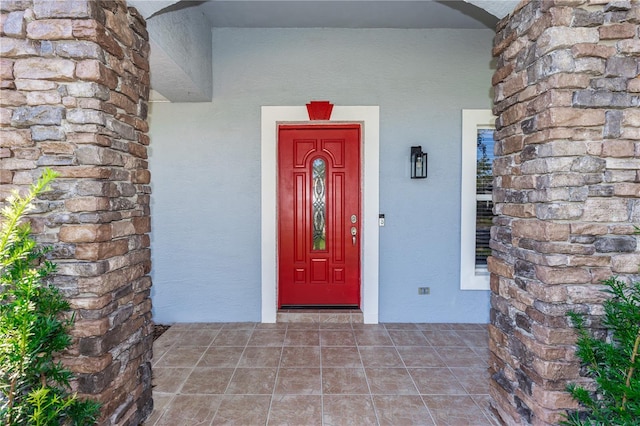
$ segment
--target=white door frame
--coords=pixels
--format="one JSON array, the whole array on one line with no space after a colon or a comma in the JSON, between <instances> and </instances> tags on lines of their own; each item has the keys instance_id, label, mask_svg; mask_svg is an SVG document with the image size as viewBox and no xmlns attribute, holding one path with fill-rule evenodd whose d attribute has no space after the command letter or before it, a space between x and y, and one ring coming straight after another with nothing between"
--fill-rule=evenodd
<instances>
[{"instance_id":1,"label":"white door frame","mask_svg":"<svg viewBox=\"0 0 640 426\"><path fill-rule=\"evenodd\" d=\"M379 237L378 219L379 211L379 106L334 106L330 122L360 122L363 126L363 200L363 228L361 264L361 307L365 323L374 324L378 323ZM275 323L277 315L277 124L283 122L293 122L310 123L306 106L262 106L261 135L261 265L262 309L261 318L263 323Z\"/></svg>"}]
</instances>

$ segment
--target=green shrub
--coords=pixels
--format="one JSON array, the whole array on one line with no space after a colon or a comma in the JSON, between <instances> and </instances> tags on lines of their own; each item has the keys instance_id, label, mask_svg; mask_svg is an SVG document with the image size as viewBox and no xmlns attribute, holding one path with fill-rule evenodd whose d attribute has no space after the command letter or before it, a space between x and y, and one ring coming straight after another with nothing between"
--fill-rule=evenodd
<instances>
[{"instance_id":1,"label":"green shrub","mask_svg":"<svg viewBox=\"0 0 640 426\"><path fill-rule=\"evenodd\" d=\"M64 315L71 307L55 286L46 283L46 279L55 269L55 265L44 258L50 248L39 247L31 237L30 223L22 220L25 213L32 208L32 203L39 194L49 189L50 183L57 175L48 168L25 196L20 196L16 193L8 199L7 205L0 213L2 220L0 227L0 423L7 425L94 425L99 412L99 404L90 400L81 400L69 392L69 382L73 375L53 357L70 346L71 339L67 331L73 322L73 316L65 320Z\"/></svg>"},{"instance_id":2,"label":"green shrub","mask_svg":"<svg viewBox=\"0 0 640 426\"><path fill-rule=\"evenodd\" d=\"M603 283L609 287L605 290L613 295L604 304L605 315L603 323L608 333L605 338L597 338L587 329L583 315L572 312L569 315L578 334L576 354L586 368L586 375L594 380L595 390L591 391L571 383L567 389L580 404L584 410L569 413L564 425L640 425L640 357L638 353L640 342L640 283L636 282L629 285L616 278L610 278Z\"/></svg>"}]
</instances>

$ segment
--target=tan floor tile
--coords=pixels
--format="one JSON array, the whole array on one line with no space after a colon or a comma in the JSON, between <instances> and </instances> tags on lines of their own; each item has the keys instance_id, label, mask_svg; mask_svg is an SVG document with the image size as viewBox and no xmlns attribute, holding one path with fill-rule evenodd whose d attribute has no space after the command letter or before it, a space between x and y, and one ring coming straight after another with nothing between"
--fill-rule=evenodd
<instances>
[{"instance_id":1,"label":"tan floor tile","mask_svg":"<svg viewBox=\"0 0 640 426\"><path fill-rule=\"evenodd\" d=\"M464 331L456 331L456 332L468 347L488 347L488 332L484 331L462 330Z\"/></svg>"},{"instance_id":2,"label":"tan floor tile","mask_svg":"<svg viewBox=\"0 0 640 426\"><path fill-rule=\"evenodd\" d=\"M199 362L197 367L236 367L244 350L244 347L221 346L212 346L206 350Z\"/></svg>"},{"instance_id":3,"label":"tan floor tile","mask_svg":"<svg viewBox=\"0 0 640 426\"><path fill-rule=\"evenodd\" d=\"M422 426L427 425L435 425L428 409L425 405L421 397L416 395L373 395L373 401L378 417L380 426L401 426L418 425Z\"/></svg>"},{"instance_id":4,"label":"tan floor tile","mask_svg":"<svg viewBox=\"0 0 640 426\"><path fill-rule=\"evenodd\" d=\"M386 331L384 324L371 324L355 323L351 323L352 327L355 332L355 330L370 331Z\"/></svg>"},{"instance_id":5,"label":"tan floor tile","mask_svg":"<svg viewBox=\"0 0 640 426\"><path fill-rule=\"evenodd\" d=\"M226 391L227 394L272 394L274 387L277 368L237 368Z\"/></svg>"},{"instance_id":6,"label":"tan floor tile","mask_svg":"<svg viewBox=\"0 0 640 426\"><path fill-rule=\"evenodd\" d=\"M452 330L451 325L452 324L446 323L417 323L416 325L418 329L425 331L433 331L448 330Z\"/></svg>"},{"instance_id":7,"label":"tan floor tile","mask_svg":"<svg viewBox=\"0 0 640 426\"><path fill-rule=\"evenodd\" d=\"M411 377L405 368L365 368L365 371L371 392L371 394L392 395L406 395L419 394L415 386Z\"/></svg>"},{"instance_id":8,"label":"tan floor tile","mask_svg":"<svg viewBox=\"0 0 640 426\"><path fill-rule=\"evenodd\" d=\"M278 312L277 317L277 322L284 322L292 324L296 324L296 328L306 328L303 326L298 327L298 324L307 324L317 329L318 325L319 317L317 313L290 312L284 313Z\"/></svg>"},{"instance_id":9,"label":"tan floor tile","mask_svg":"<svg viewBox=\"0 0 640 426\"><path fill-rule=\"evenodd\" d=\"M229 323L220 323L222 326L222 330L252 330L256 328L257 323L253 322L233 322Z\"/></svg>"},{"instance_id":10,"label":"tan floor tile","mask_svg":"<svg viewBox=\"0 0 640 426\"><path fill-rule=\"evenodd\" d=\"M436 424L458 426L463 425L488 426L492 424L485 416L483 411L478 407L470 396L454 396L450 395L444 396L441 395L437 396L424 395L423 399L435 420Z\"/></svg>"},{"instance_id":11,"label":"tan floor tile","mask_svg":"<svg viewBox=\"0 0 640 426\"><path fill-rule=\"evenodd\" d=\"M390 347L382 346L384 347L372 346L364 346L359 348L360 356L361 356L364 367L405 367L395 347Z\"/></svg>"},{"instance_id":12,"label":"tan floor tile","mask_svg":"<svg viewBox=\"0 0 640 426\"><path fill-rule=\"evenodd\" d=\"M471 347L470 349L475 353L481 358L485 360L489 360L490 358L490 351L488 347Z\"/></svg>"},{"instance_id":13,"label":"tan floor tile","mask_svg":"<svg viewBox=\"0 0 640 426\"><path fill-rule=\"evenodd\" d=\"M187 379L182 388L180 394L224 394L235 370L231 368L207 368L195 368Z\"/></svg>"},{"instance_id":14,"label":"tan floor tile","mask_svg":"<svg viewBox=\"0 0 640 426\"><path fill-rule=\"evenodd\" d=\"M389 330L388 332L391 338L395 345L400 346L428 346L429 344L426 339L422 332L415 330Z\"/></svg>"},{"instance_id":15,"label":"tan floor tile","mask_svg":"<svg viewBox=\"0 0 640 426\"><path fill-rule=\"evenodd\" d=\"M156 364L157 367L192 367L197 364L197 363L207 348L195 346L187 347L176 347L174 346L166 352L160 360Z\"/></svg>"},{"instance_id":16,"label":"tan floor tile","mask_svg":"<svg viewBox=\"0 0 640 426\"><path fill-rule=\"evenodd\" d=\"M360 346L392 346L393 344L391 339L385 329L376 330L362 329L354 329L354 332L357 344Z\"/></svg>"},{"instance_id":17,"label":"tan floor tile","mask_svg":"<svg viewBox=\"0 0 640 426\"><path fill-rule=\"evenodd\" d=\"M321 347L322 367L358 368L362 367L362 363L358 348L354 347Z\"/></svg>"},{"instance_id":18,"label":"tan floor tile","mask_svg":"<svg viewBox=\"0 0 640 426\"><path fill-rule=\"evenodd\" d=\"M469 394L489 394L489 387L490 375L487 368L451 368L451 371L464 388Z\"/></svg>"},{"instance_id":19,"label":"tan floor tile","mask_svg":"<svg viewBox=\"0 0 640 426\"><path fill-rule=\"evenodd\" d=\"M350 323L340 323L324 322L320 322L319 325L320 330L347 330L352 331L352 324Z\"/></svg>"},{"instance_id":20,"label":"tan floor tile","mask_svg":"<svg viewBox=\"0 0 640 426\"><path fill-rule=\"evenodd\" d=\"M159 338L153 343L153 366L157 363L167 351L175 345L175 338L167 338L163 339L164 335Z\"/></svg>"},{"instance_id":21,"label":"tan floor tile","mask_svg":"<svg viewBox=\"0 0 640 426\"><path fill-rule=\"evenodd\" d=\"M462 339L455 331L451 330L441 330L437 331L423 331L423 333L426 338L431 345L436 347L451 346L465 346L466 344Z\"/></svg>"},{"instance_id":22,"label":"tan floor tile","mask_svg":"<svg viewBox=\"0 0 640 426\"><path fill-rule=\"evenodd\" d=\"M351 315L351 323L354 324L363 324L364 322L364 314L361 312L352 312Z\"/></svg>"},{"instance_id":23,"label":"tan floor tile","mask_svg":"<svg viewBox=\"0 0 640 426\"><path fill-rule=\"evenodd\" d=\"M385 323L383 324L387 330L418 330L418 328L415 323Z\"/></svg>"},{"instance_id":24,"label":"tan floor tile","mask_svg":"<svg viewBox=\"0 0 640 426\"><path fill-rule=\"evenodd\" d=\"M278 367L280 362L281 353L282 351L281 347L253 347L249 346L245 348L238 365L240 367Z\"/></svg>"},{"instance_id":25,"label":"tan floor tile","mask_svg":"<svg viewBox=\"0 0 640 426\"><path fill-rule=\"evenodd\" d=\"M406 366L407 367L444 367L445 363L440 357L434 348L428 347L420 347L411 346L407 347L395 347Z\"/></svg>"},{"instance_id":26,"label":"tan floor tile","mask_svg":"<svg viewBox=\"0 0 640 426\"><path fill-rule=\"evenodd\" d=\"M409 368L409 372L413 379L418 389L421 394L444 395L462 395L467 394L465 390L448 368Z\"/></svg>"},{"instance_id":27,"label":"tan floor tile","mask_svg":"<svg viewBox=\"0 0 640 426\"><path fill-rule=\"evenodd\" d=\"M245 346L252 334L252 330L232 329L228 330L223 328L214 339L213 344L217 346Z\"/></svg>"},{"instance_id":28,"label":"tan floor tile","mask_svg":"<svg viewBox=\"0 0 640 426\"><path fill-rule=\"evenodd\" d=\"M487 418L490 422L491 425L496 426L502 426L502 422L498 418L491 408L491 404L492 400L491 396L487 395L471 395L471 397L481 409L484 413Z\"/></svg>"},{"instance_id":29,"label":"tan floor tile","mask_svg":"<svg viewBox=\"0 0 640 426\"><path fill-rule=\"evenodd\" d=\"M189 375L192 369L190 368L179 368L169 367L171 368L154 367L152 371L152 380L154 392L177 393Z\"/></svg>"},{"instance_id":30,"label":"tan floor tile","mask_svg":"<svg viewBox=\"0 0 640 426\"><path fill-rule=\"evenodd\" d=\"M322 309L317 312L321 315L343 314L349 314L355 310L350 309L337 308L333 309Z\"/></svg>"},{"instance_id":31,"label":"tan floor tile","mask_svg":"<svg viewBox=\"0 0 640 426\"><path fill-rule=\"evenodd\" d=\"M369 387L368 387L364 369L360 368L322 368L322 381L323 393L328 394L369 394Z\"/></svg>"},{"instance_id":32,"label":"tan floor tile","mask_svg":"<svg viewBox=\"0 0 640 426\"><path fill-rule=\"evenodd\" d=\"M176 339L176 346L180 347L193 346L209 346L218 333L219 330L197 329L193 329L183 333Z\"/></svg>"},{"instance_id":33,"label":"tan floor tile","mask_svg":"<svg viewBox=\"0 0 640 426\"><path fill-rule=\"evenodd\" d=\"M316 320L312 321L296 322L297 321L289 322L288 325L287 330L319 330L319 324L317 319L317 315L313 314L295 314L301 316L302 318L307 319L311 317L315 318Z\"/></svg>"},{"instance_id":34,"label":"tan floor tile","mask_svg":"<svg viewBox=\"0 0 640 426\"><path fill-rule=\"evenodd\" d=\"M281 425L294 426L302 425L307 426L322 425L322 401L320 396L300 395L275 395L272 402L269 416L268 425L271 426Z\"/></svg>"},{"instance_id":35,"label":"tan floor tile","mask_svg":"<svg viewBox=\"0 0 640 426\"><path fill-rule=\"evenodd\" d=\"M153 400L154 404L154 411L163 411L167 407L169 403L174 397L174 393L164 393L157 391L156 392L154 388Z\"/></svg>"},{"instance_id":36,"label":"tan floor tile","mask_svg":"<svg viewBox=\"0 0 640 426\"><path fill-rule=\"evenodd\" d=\"M222 397L218 395L177 395L169 404L160 418L156 423L156 426L174 426L179 425L202 426L209 425L213 419Z\"/></svg>"},{"instance_id":37,"label":"tan floor tile","mask_svg":"<svg viewBox=\"0 0 640 426\"><path fill-rule=\"evenodd\" d=\"M305 425L309 424L342 425L381 425L443 424L483 426L498 424L489 407L487 362L488 354L486 324L348 324L315 322L303 324L295 323L258 324L254 323L175 324L154 342L154 396L156 407L145 425L235 424L239 425L270 424Z\"/></svg>"},{"instance_id":38,"label":"tan floor tile","mask_svg":"<svg viewBox=\"0 0 640 426\"><path fill-rule=\"evenodd\" d=\"M445 363L450 367L488 367L487 360L480 357L466 347L443 347L435 349Z\"/></svg>"},{"instance_id":39,"label":"tan floor tile","mask_svg":"<svg viewBox=\"0 0 640 426\"><path fill-rule=\"evenodd\" d=\"M320 346L319 331L315 330L289 330L288 328L286 335L284 345L287 346Z\"/></svg>"},{"instance_id":40,"label":"tan floor tile","mask_svg":"<svg viewBox=\"0 0 640 426\"><path fill-rule=\"evenodd\" d=\"M332 312L334 313L319 314L319 324L328 323L351 323L351 314L347 312L348 313L342 312Z\"/></svg>"},{"instance_id":41,"label":"tan floor tile","mask_svg":"<svg viewBox=\"0 0 640 426\"><path fill-rule=\"evenodd\" d=\"M165 409L168 405L170 401L174 398L174 394L170 393L166 394L158 392L154 389L153 394L153 398L154 406L153 411L148 419L144 423L145 426L154 426L163 413Z\"/></svg>"},{"instance_id":42,"label":"tan floor tile","mask_svg":"<svg viewBox=\"0 0 640 426\"><path fill-rule=\"evenodd\" d=\"M294 394L317 395L322 393L321 371L320 368L281 368L278 372L278 376L274 393L277 394Z\"/></svg>"},{"instance_id":43,"label":"tan floor tile","mask_svg":"<svg viewBox=\"0 0 640 426\"><path fill-rule=\"evenodd\" d=\"M324 403L323 422L324 426L354 426L373 425L377 424L377 420L372 400L370 395L328 395L324 397Z\"/></svg>"},{"instance_id":44,"label":"tan floor tile","mask_svg":"<svg viewBox=\"0 0 640 426\"><path fill-rule=\"evenodd\" d=\"M478 330L478 328L479 324L471 323L452 323L448 325L450 325L451 329L456 330Z\"/></svg>"},{"instance_id":45,"label":"tan floor tile","mask_svg":"<svg viewBox=\"0 0 640 426\"><path fill-rule=\"evenodd\" d=\"M191 323L177 323L170 325L169 329L168 329L163 333L161 337L164 336L169 336L174 337L174 333L179 334L189 330L191 327Z\"/></svg>"},{"instance_id":46,"label":"tan floor tile","mask_svg":"<svg viewBox=\"0 0 640 426\"><path fill-rule=\"evenodd\" d=\"M252 335L248 342L248 346L270 346L279 347L283 345L283 343L286 331L285 329L275 330L266 330L260 329L258 330L254 330Z\"/></svg>"},{"instance_id":47,"label":"tan floor tile","mask_svg":"<svg viewBox=\"0 0 640 426\"><path fill-rule=\"evenodd\" d=\"M258 330L264 329L279 330L286 330L287 328L287 324L285 323L257 323L255 329Z\"/></svg>"},{"instance_id":48,"label":"tan floor tile","mask_svg":"<svg viewBox=\"0 0 640 426\"><path fill-rule=\"evenodd\" d=\"M235 425L239 426L260 425L265 425L267 421L271 397L268 395L225 395L213 420L212 425ZM189 423L177 423L171 426L186 425Z\"/></svg>"},{"instance_id":49,"label":"tan floor tile","mask_svg":"<svg viewBox=\"0 0 640 426\"><path fill-rule=\"evenodd\" d=\"M351 346L355 347L356 344L355 337L352 330L320 330L320 342L321 346Z\"/></svg>"},{"instance_id":50,"label":"tan floor tile","mask_svg":"<svg viewBox=\"0 0 640 426\"><path fill-rule=\"evenodd\" d=\"M291 346L293 347L283 347L280 367L306 367L313 368L320 367L320 347Z\"/></svg>"},{"instance_id":51,"label":"tan floor tile","mask_svg":"<svg viewBox=\"0 0 640 426\"><path fill-rule=\"evenodd\" d=\"M220 330L223 328L224 324L225 323L221 323L217 322L219 323L191 323L189 329L190 331L195 330Z\"/></svg>"}]
</instances>

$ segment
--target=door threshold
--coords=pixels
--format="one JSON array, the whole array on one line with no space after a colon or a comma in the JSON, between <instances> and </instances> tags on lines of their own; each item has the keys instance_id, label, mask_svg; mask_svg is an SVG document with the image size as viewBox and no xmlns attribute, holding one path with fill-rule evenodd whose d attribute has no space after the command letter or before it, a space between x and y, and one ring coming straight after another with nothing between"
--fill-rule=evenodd
<instances>
[{"instance_id":1,"label":"door threshold","mask_svg":"<svg viewBox=\"0 0 640 426\"><path fill-rule=\"evenodd\" d=\"M281 323L289 323L293 322L300 323L339 323L348 324L350 323L363 324L364 320L361 309L353 308L349 308L325 307L321 308L313 307L304 307L291 309L278 309L276 322Z\"/></svg>"},{"instance_id":2,"label":"door threshold","mask_svg":"<svg viewBox=\"0 0 640 426\"><path fill-rule=\"evenodd\" d=\"M334 310L343 312L346 310L350 311L355 310L359 310L358 305L284 305L279 309L283 311L294 310L298 311L305 310L309 310L313 311L318 310L318 311L327 310Z\"/></svg>"}]
</instances>

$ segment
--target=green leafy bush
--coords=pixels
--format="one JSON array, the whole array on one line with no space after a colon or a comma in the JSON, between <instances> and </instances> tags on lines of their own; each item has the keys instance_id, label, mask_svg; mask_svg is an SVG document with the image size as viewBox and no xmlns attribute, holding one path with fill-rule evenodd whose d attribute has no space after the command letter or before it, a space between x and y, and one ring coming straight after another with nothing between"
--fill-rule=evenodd
<instances>
[{"instance_id":1,"label":"green leafy bush","mask_svg":"<svg viewBox=\"0 0 640 426\"><path fill-rule=\"evenodd\" d=\"M604 304L605 315L603 323L609 334L604 338L598 338L591 334L587 328L583 316L574 312L569 315L578 334L576 353L586 368L586 375L594 379L595 390L591 391L575 384L569 385L567 389L585 410L569 413L564 425L640 425L640 357L638 353L640 342L640 283L636 282L629 285L616 278L610 278L603 283L609 287L605 290L613 295Z\"/></svg>"},{"instance_id":2,"label":"green leafy bush","mask_svg":"<svg viewBox=\"0 0 640 426\"><path fill-rule=\"evenodd\" d=\"M30 223L22 220L37 195L49 189L49 184L57 175L50 170L45 170L42 176L30 189L26 195L20 196L16 193L8 199L7 206L1 211L0 240L0 423L7 425L94 425L99 412L99 404L90 400L81 400L69 391L70 372L54 359L56 354L69 347L72 341L67 331L73 322L73 317L65 319L63 314L71 308L57 288L46 283L46 279L55 269L55 265L44 258L50 248L39 247L31 237Z\"/></svg>"}]
</instances>

